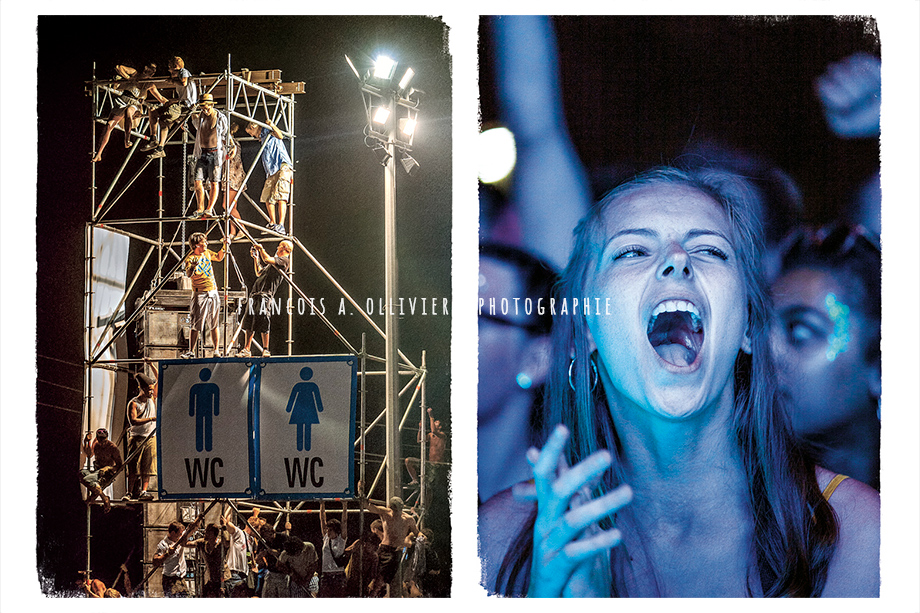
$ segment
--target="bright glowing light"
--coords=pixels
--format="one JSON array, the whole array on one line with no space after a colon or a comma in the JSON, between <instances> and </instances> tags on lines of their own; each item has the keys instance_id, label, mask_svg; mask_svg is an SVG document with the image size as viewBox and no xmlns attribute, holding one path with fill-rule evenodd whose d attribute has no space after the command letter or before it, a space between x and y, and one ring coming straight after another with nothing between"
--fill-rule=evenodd
<instances>
[{"instance_id":1,"label":"bright glowing light","mask_svg":"<svg viewBox=\"0 0 920 613\"><path fill-rule=\"evenodd\" d=\"M374 123L385 124L391 111L387 107L381 105L377 110L373 117Z\"/></svg>"},{"instance_id":2,"label":"bright glowing light","mask_svg":"<svg viewBox=\"0 0 920 613\"><path fill-rule=\"evenodd\" d=\"M516 148L513 134L506 128L494 128L480 133L478 141L480 166L479 171L479 177L482 182L489 184L499 182L510 174L516 164Z\"/></svg>"},{"instance_id":3,"label":"bright glowing light","mask_svg":"<svg viewBox=\"0 0 920 613\"><path fill-rule=\"evenodd\" d=\"M417 125L417 121L412 118L400 118L399 123L400 129L405 135L410 136L413 134L415 129Z\"/></svg>"},{"instance_id":4,"label":"bright glowing light","mask_svg":"<svg viewBox=\"0 0 920 613\"><path fill-rule=\"evenodd\" d=\"M414 71L411 67L406 70L404 75L400 81L398 85L399 90L405 90L408 86L412 79L414 75Z\"/></svg>"},{"instance_id":5,"label":"bright glowing light","mask_svg":"<svg viewBox=\"0 0 920 613\"><path fill-rule=\"evenodd\" d=\"M517 374L516 379L517 383L521 389L528 389L532 386L533 382L531 378L525 373L522 372Z\"/></svg>"},{"instance_id":6,"label":"bright glowing light","mask_svg":"<svg viewBox=\"0 0 920 613\"><path fill-rule=\"evenodd\" d=\"M386 80L390 79L395 71L396 66L396 62L388 57L384 56L379 56L375 63L375 68L374 77L377 78Z\"/></svg>"}]
</instances>

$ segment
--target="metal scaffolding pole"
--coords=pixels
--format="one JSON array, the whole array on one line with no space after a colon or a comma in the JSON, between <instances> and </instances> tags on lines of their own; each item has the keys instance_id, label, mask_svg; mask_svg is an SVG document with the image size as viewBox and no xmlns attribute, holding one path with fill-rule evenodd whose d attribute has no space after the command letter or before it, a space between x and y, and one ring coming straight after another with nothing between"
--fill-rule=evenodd
<instances>
[{"instance_id":1,"label":"metal scaffolding pole","mask_svg":"<svg viewBox=\"0 0 920 613\"><path fill-rule=\"evenodd\" d=\"M387 150L390 156L384 169L385 265L385 288L384 295L386 302L385 329L385 355L386 361L385 372L386 402L387 478L387 499L402 494L401 471L402 460L401 439L398 421L399 417L397 408L398 404L398 317L394 305L398 296L398 273L396 245L396 189L395 126L391 126Z\"/></svg>"},{"instance_id":2,"label":"metal scaffolding pole","mask_svg":"<svg viewBox=\"0 0 920 613\"><path fill-rule=\"evenodd\" d=\"M422 521L424 524L425 518L425 511L428 507L429 497L427 479L428 453L428 439L427 435L429 424L427 417L426 386L427 377L423 375L419 383L418 387L420 391L420 433L419 482L419 499L422 510ZM421 365L423 372L427 372L426 367L426 352L422 351Z\"/></svg>"}]
</instances>

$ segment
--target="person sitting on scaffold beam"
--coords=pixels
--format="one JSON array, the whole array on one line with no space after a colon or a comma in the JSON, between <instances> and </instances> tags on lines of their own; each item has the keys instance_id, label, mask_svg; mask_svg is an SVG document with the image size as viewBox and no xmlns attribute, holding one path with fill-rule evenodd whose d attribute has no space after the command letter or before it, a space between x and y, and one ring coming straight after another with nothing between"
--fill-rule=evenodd
<instances>
[{"instance_id":1,"label":"person sitting on scaffold beam","mask_svg":"<svg viewBox=\"0 0 920 613\"><path fill-rule=\"evenodd\" d=\"M94 458L94 468L81 470L80 482L90 491L85 501L88 506L98 495L102 499L105 513L111 511L110 498L105 494L104 489L114 477L122 465L122 458L118 447L108 439L108 431L104 428L100 428L96 431L95 440L91 441L91 432L87 432L83 440L82 449L87 458Z\"/></svg>"},{"instance_id":2,"label":"person sitting on scaffold beam","mask_svg":"<svg viewBox=\"0 0 920 613\"><path fill-rule=\"evenodd\" d=\"M116 66L116 71L123 80L112 87L120 92L117 97L113 97L114 106L108 117L106 128L100 140L98 150L92 158L92 163L101 161L103 152L109 140L111 133L120 121L124 120L124 140L126 148L130 148L132 144L131 135L135 118L144 115L144 104L148 93L152 95L159 103L164 104L169 100L160 93L152 82L145 82L141 80L153 78L156 70L156 64L148 63L140 74L136 70L120 65Z\"/></svg>"},{"instance_id":3,"label":"person sitting on scaffold beam","mask_svg":"<svg viewBox=\"0 0 920 613\"><path fill-rule=\"evenodd\" d=\"M149 142L140 150L145 151L155 150L147 156L149 160L166 156L164 147L170 127L174 124L185 120L198 101L198 95L197 86L181 57L176 56L171 59L168 67L172 80L175 84L175 99L166 102L150 111L149 129L150 133ZM158 125L160 130L158 138L156 131Z\"/></svg>"}]
</instances>

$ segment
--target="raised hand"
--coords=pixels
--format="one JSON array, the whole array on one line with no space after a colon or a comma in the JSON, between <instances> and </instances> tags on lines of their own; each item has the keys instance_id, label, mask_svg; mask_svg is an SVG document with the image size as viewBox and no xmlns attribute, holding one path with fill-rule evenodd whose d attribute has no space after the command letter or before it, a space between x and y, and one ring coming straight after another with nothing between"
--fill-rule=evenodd
<instances>
[{"instance_id":1,"label":"raised hand","mask_svg":"<svg viewBox=\"0 0 920 613\"><path fill-rule=\"evenodd\" d=\"M533 537L533 557L528 597L558 597L562 596L605 597L610 595L609 550L621 542L622 536L618 529L601 530L596 522L622 508L632 500L632 491L626 484L599 498L591 499L590 490L612 462L608 451L598 451L570 469L562 455L570 433L561 424L550 436L541 452L531 448L528 457L534 471L534 486L515 488L516 497L536 499L538 508Z\"/></svg>"},{"instance_id":2,"label":"raised hand","mask_svg":"<svg viewBox=\"0 0 920 613\"><path fill-rule=\"evenodd\" d=\"M881 64L878 58L866 53L859 52L829 66L825 72L816 80L815 89L823 105L827 122L834 133L843 138L861 138L878 137L880 129L881 77Z\"/></svg>"}]
</instances>

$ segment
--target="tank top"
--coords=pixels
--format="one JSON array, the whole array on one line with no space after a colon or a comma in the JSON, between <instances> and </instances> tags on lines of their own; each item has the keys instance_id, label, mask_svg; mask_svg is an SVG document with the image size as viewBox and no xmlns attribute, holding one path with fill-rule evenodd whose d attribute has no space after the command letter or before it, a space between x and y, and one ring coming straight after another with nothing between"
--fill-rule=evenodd
<instances>
[{"instance_id":1,"label":"tank top","mask_svg":"<svg viewBox=\"0 0 920 613\"><path fill-rule=\"evenodd\" d=\"M141 400L140 395L130 401L136 403L138 407L137 416L142 419L156 416L156 404L153 398L149 398L145 401ZM156 425L155 421L147 422L130 426L128 432L129 436L134 437L145 437L155 430Z\"/></svg>"}]
</instances>

